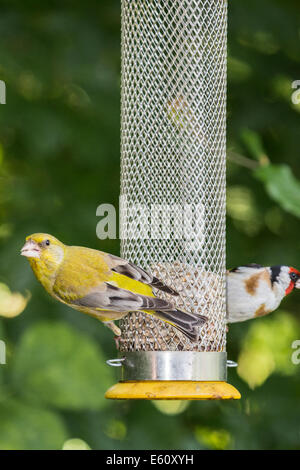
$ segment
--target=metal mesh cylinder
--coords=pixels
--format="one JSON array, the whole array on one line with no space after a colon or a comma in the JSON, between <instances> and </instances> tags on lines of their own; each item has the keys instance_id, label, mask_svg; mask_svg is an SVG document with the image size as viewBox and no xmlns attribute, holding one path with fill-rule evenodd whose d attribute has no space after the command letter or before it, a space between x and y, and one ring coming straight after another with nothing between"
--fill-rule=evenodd
<instances>
[{"instance_id":1,"label":"metal mesh cylinder","mask_svg":"<svg viewBox=\"0 0 300 470\"><path fill-rule=\"evenodd\" d=\"M172 300L178 308L207 316L209 320L200 330L199 343L192 343L173 327L144 313L132 313L120 321L122 335L119 344L120 351L179 351L225 351L225 324L226 308L225 285L225 177L226 143L226 65L227 1L221 0L122 0L122 76L121 99L121 199L120 203L121 253L123 257L147 269L180 293L179 298L156 292L158 296Z\"/></svg>"}]
</instances>

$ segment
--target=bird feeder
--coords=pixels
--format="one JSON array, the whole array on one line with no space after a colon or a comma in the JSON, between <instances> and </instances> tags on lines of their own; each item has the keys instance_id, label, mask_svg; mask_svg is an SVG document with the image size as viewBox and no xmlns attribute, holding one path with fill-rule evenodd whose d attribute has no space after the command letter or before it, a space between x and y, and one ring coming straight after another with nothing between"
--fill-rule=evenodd
<instances>
[{"instance_id":1,"label":"bird feeder","mask_svg":"<svg viewBox=\"0 0 300 470\"><path fill-rule=\"evenodd\" d=\"M120 204L121 256L148 270L179 293L178 298L155 290L156 295L172 301L177 308L207 316L208 320L199 330L199 340L194 343L169 324L143 313L132 313L120 320L121 336L118 342L119 357L114 364L121 366L121 380L107 391L106 397L112 399L221 399L240 398L239 392L227 382L226 329L225 239L226 153L226 66L227 44L227 0L122 0L122 75L121 98L121 193Z\"/></svg>"}]
</instances>

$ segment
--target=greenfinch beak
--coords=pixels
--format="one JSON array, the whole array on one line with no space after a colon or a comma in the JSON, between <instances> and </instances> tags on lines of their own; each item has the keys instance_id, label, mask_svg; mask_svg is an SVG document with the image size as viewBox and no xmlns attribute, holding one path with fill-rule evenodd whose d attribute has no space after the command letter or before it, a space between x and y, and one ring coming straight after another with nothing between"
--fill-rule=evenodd
<instances>
[{"instance_id":1,"label":"greenfinch beak","mask_svg":"<svg viewBox=\"0 0 300 470\"><path fill-rule=\"evenodd\" d=\"M21 255L24 256L31 258L40 258L41 249L40 248L38 244L32 240L28 239L25 244L21 250Z\"/></svg>"}]
</instances>

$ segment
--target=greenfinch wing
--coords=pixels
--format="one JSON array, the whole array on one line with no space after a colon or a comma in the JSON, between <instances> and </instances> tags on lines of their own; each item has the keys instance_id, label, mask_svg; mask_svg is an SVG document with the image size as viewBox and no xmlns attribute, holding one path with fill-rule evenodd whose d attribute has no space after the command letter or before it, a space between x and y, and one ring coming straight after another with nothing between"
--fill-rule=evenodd
<instances>
[{"instance_id":1,"label":"greenfinch wing","mask_svg":"<svg viewBox=\"0 0 300 470\"><path fill-rule=\"evenodd\" d=\"M91 309L110 310L116 312L122 312L146 310L164 310L173 309L173 305L164 300L157 298L134 293L124 289L115 286L105 282L105 287L101 286L101 290L95 290L91 292L83 297L73 300L71 303L77 306L91 308Z\"/></svg>"},{"instance_id":2,"label":"greenfinch wing","mask_svg":"<svg viewBox=\"0 0 300 470\"><path fill-rule=\"evenodd\" d=\"M154 288L158 289L172 295L178 296L179 294L173 289L165 284L157 278L148 272L132 263L116 256L112 255L106 255L109 260L108 264L111 266L111 270L119 274L121 274L135 280L149 285Z\"/></svg>"}]
</instances>

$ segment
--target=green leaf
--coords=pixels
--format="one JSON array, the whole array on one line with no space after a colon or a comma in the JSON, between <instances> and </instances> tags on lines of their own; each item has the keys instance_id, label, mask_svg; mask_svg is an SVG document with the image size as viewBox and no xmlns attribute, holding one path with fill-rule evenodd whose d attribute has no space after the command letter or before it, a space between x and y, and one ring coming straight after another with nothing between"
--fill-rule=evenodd
<instances>
[{"instance_id":1,"label":"green leaf","mask_svg":"<svg viewBox=\"0 0 300 470\"><path fill-rule=\"evenodd\" d=\"M257 133L249 129L245 128L241 131L241 138L248 151L251 155L252 157L261 162L266 162L268 161L268 157L266 155L261 138Z\"/></svg>"},{"instance_id":2,"label":"green leaf","mask_svg":"<svg viewBox=\"0 0 300 470\"><path fill-rule=\"evenodd\" d=\"M6 357L6 347L4 330L4 326L2 321L0 319L0 398L1 400L1 395L3 391L3 383L5 382L4 378L5 374L5 369L7 366L7 364L4 364L4 358L6 362L6 358L2 357L3 353Z\"/></svg>"},{"instance_id":3,"label":"green leaf","mask_svg":"<svg viewBox=\"0 0 300 470\"><path fill-rule=\"evenodd\" d=\"M159 400L155 401L155 400L151 402L154 407L163 414L170 415L174 415L174 416L182 413L186 410L190 402L189 401L175 400L174 401L170 400Z\"/></svg>"},{"instance_id":4,"label":"green leaf","mask_svg":"<svg viewBox=\"0 0 300 470\"><path fill-rule=\"evenodd\" d=\"M238 374L252 388L260 386L275 372L285 375L296 375L298 371L297 367L292 363L291 357L293 350L291 346L294 340L299 338L300 330L299 322L291 315L285 311L280 311L273 314L271 318L262 319L258 322L253 322L250 326L244 341L238 360Z\"/></svg>"},{"instance_id":5,"label":"green leaf","mask_svg":"<svg viewBox=\"0 0 300 470\"><path fill-rule=\"evenodd\" d=\"M66 441L63 446L63 450L91 450L90 446L83 440L78 438L74 438Z\"/></svg>"},{"instance_id":6,"label":"green leaf","mask_svg":"<svg viewBox=\"0 0 300 470\"><path fill-rule=\"evenodd\" d=\"M0 421L1 425L0 446L0 450L54 450L62 448L63 444L68 437L66 430L62 421L58 415L54 412L31 406L29 406L14 400L9 400L0 405Z\"/></svg>"},{"instance_id":7,"label":"green leaf","mask_svg":"<svg viewBox=\"0 0 300 470\"><path fill-rule=\"evenodd\" d=\"M255 172L256 177L264 183L269 196L273 199L284 209L288 212L300 218L300 183L293 174L289 166L285 165L270 165L259 167Z\"/></svg>"},{"instance_id":8,"label":"green leaf","mask_svg":"<svg viewBox=\"0 0 300 470\"><path fill-rule=\"evenodd\" d=\"M113 382L110 371L98 346L91 338L80 333L66 324L62 323L41 322L28 329L23 336L14 356L12 377L14 386L31 401L44 403L65 409L99 409L105 404L104 394L106 390Z\"/></svg>"}]
</instances>

